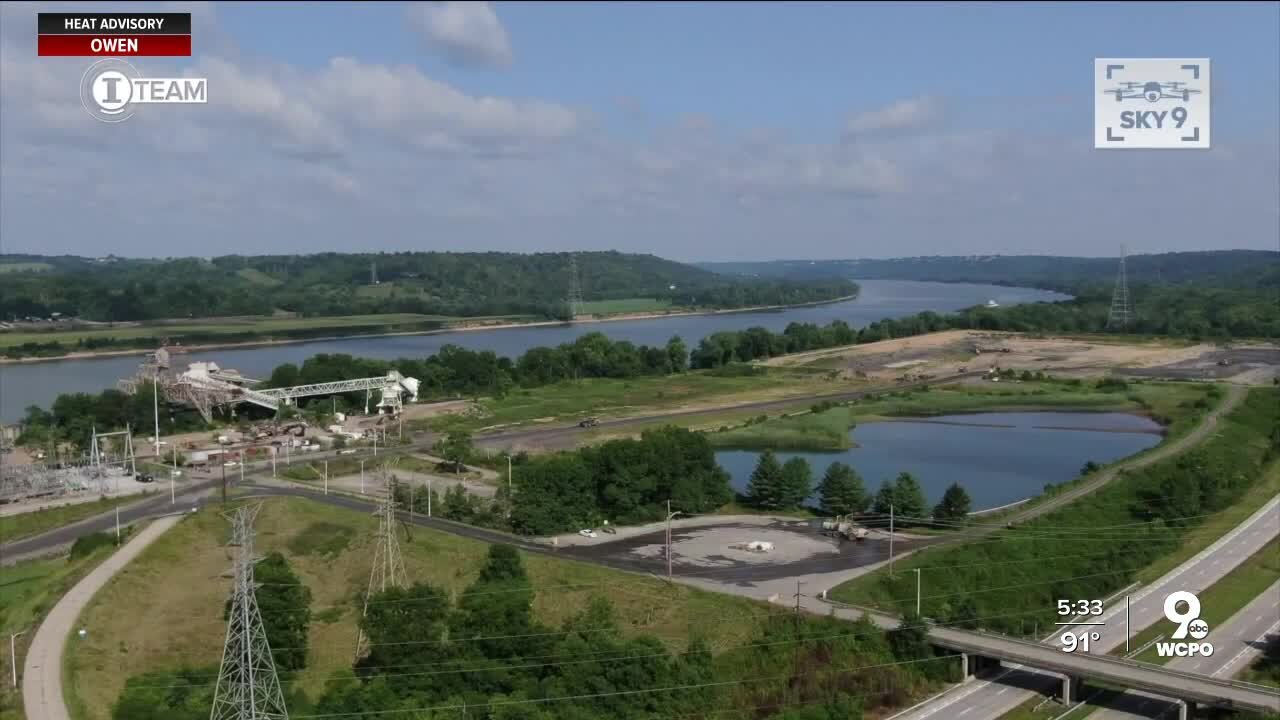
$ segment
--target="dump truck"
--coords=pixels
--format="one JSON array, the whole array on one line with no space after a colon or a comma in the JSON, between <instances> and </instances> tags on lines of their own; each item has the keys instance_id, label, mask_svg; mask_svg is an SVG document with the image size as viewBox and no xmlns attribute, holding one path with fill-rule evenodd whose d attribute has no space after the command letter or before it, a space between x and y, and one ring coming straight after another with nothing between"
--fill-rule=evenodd
<instances>
[{"instance_id":1,"label":"dump truck","mask_svg":"<svg viewBox=\"0 0 1280 720\"><path fill-rule=\"evenodd\" d=\"M867 529L858 525L844 516L837 516L836 518L824 520L822 524L822 528L825 533L832 535L837 535L848 540L862 540L866 538L868 534Z\"/></svg>"}]
</instances>

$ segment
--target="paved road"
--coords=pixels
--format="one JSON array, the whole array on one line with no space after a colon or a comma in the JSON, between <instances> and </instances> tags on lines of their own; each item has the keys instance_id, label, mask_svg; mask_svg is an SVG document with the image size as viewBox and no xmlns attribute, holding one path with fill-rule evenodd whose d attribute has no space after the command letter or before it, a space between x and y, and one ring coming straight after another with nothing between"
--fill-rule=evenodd
<instances>
[{"instance_id":1,"label":"paved road","mask_svg":"<svg viewBox=\"0 0 1280 720\"><path fill-rule=\"evenodd\" d=\"M1208 657L1178 658L1168 663L1168 667L1214 677L1228 678L1245 668L1262 653L1266 638L1280 629L1280 583L1278 581L1220 626L1212 629L1208 639L1214 643L1214 654ZM1101 720L1132 720L1170 718L1176 717L1177 707L1166 698L1132 691L1108 701L1106 707L1089 717Z\"/></svg>"},{"instance_id":2,"label":"paved road","mask_svg":"<svg viewBox=\"0 0 1280 720\"><path fill-rule=\"evenodd\" d=\"M180 520L181 515L172 515L156 520L99 565L62 597L42 622L33 639L26 657L23 674L23 698L26 717L32 720L71 720L64 702L62 684L62 657L65 644L81 613L95 594L120 570L156 539Z\"/></svg>"}]
</instances>

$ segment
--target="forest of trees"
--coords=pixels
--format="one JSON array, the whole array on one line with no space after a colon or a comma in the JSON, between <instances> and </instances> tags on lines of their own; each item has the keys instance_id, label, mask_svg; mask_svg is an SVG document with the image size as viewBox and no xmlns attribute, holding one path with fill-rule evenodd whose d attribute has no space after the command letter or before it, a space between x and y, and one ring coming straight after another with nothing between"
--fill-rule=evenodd
<instances>
[{"instance_id":1,"label":"forest of trees","mask_svg":"<svg viewBox=\"0 0 1280 720\"><path fill-rule=\"evenodd\" d=\"M608 599L594 595L583 610L554 627L540 621L533 607L537 593L516 550L508 545L492 545L476 581L453 599L442 589L423 582L373 595L360 624L369 640L369 652L355 661L349 673L328 678L318 699L296 691L287 697L290 714L323 717L411 717L417 720L664 720L681 717L697 720L857 720L909 702L933 681L955 679L956 663L949 655L934 655L917 623L888 633L867 620L848 622L805 615L765 617L743 643L710 651L713 640L691 626L687 647L676 653L657 637L624 626ZM213 688L209 672L184 669L131 677L113 709L114 720L202 720L208 716Z\"/></svg>"},{"instance_id":2,"label":"forest of trees","mask_svg":"<svg viewBox=\"0 0 1280 720\"><path fill-rule=\"evenodd\" d=\"M692 514L712 512L733 499L728 474L716 463L714 451L705 435L671 426L645 431L639 439L619 439L575 451L535 457L519 469L510 519L511 530L526 534L548 534L598 526L604 519L617 523L638 523L665 518L668 499L672 510Z\"/></svg>"},{"instance_id":3,"label":"forest of trees","mask_svg":"<svg viewBox=\"0 0 1280 720\"><path fill-rule=\"evenodd\" d=\"M1117 257L1094 258L1040 255L977 255L973 256L932 256L885 259L700 263L700 267L727 274L755 277L802 278L834 277L976 283L1035 287L1073 293L1087 287L1114 283L1118 267ZM1167 284L1227 288L1280 288L1280 253L1272 251L1238 250L1202 251L1131 255L1125 260L1130 284Z\"/></svg>"},{"instance_id":4,"label":"forest of trees","mask_svg":"<svg viewBox=\"0 0 1280 720\"><path fill-rule=\"evenodd\" d=\"M571 280L569 253L409 253L323 254L288 256L226 256L209 259L110 259L100 262L88 258L0 255L0 265L42 266L46 269L5 272L0 289L0 319L47 317L56 312L92 321L140 321L160 319L266 315L281 310L308 316L403 313L464 317L519 314L563 319ZM856 284L844 279L733 278L653 256L610 252L573 253L584 301L645 297L693 308L727 308L822 301L857 293Z\"/></svg>"}]
</instances>

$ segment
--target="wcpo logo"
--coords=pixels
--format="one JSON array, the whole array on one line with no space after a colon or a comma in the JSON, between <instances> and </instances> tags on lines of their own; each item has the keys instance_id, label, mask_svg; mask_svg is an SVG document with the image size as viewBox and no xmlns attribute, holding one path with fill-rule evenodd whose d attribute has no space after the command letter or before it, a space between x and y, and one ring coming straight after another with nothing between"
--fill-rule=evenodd
<instances>
[{"instance_id":1,"label":"wcpo logo","mask_svg":"<svg viewBox=\"0 0 1280 720\"><path fill-rule=\"evenodd\" d=\"M83 75L80 86L82 104L88 113L97 120L108 123L122 122L132 117L139 104L207 104L207 78L145 78L128 62L113 57L93 63Z\"/></svg>"},{"instance_id":2,"label":"wcpo logo","mask_svg":"<svg viewBox=\"0 0 1280 720\"><path fill-rule=\"evenodd\" d=\"M1157 654L1161 657L1192 657L1198 655L1206 657L1213 655L1214 649L1211 643L1201 641L1209 634L1209 624L1200 618L1201 606L1196 594L1186 591L1177 591L1167 596L1164 603L1164 612L1166 617L1178 626L1170 637L1178 642L1156 642ZM1179 610L1179 605L1185 605L1185 610ZM1185 641L1190 636L1191 642Z\"/></svg>"}]
</instances>

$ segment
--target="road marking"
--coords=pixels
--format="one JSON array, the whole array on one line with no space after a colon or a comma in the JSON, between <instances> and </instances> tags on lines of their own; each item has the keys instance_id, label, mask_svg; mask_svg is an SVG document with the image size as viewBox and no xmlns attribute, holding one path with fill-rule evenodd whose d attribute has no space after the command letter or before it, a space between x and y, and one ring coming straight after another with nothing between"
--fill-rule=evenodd
<instances>
[{"instance_id":1,"label":"road marking","mask_svg":"<svg viewBox=\"0 0 1280 720\"><path fill-rule=\"evenodd\" d=\"M963 710L958 713L957 716L962 716L969 712L973 708L971 707Z\"/></svg>"},{"instance_id":2,"label":"road marking","mask_svg":"<svg viewBox=\"0 0 1280 720\"><path fill-rule=\"evenodd\" d=\"M1009 688L1007 686L1005 687L995 693L997 696L1005 693Z\"/></svg>"}]
</instances>

